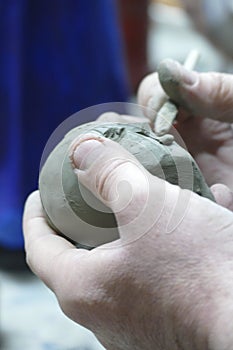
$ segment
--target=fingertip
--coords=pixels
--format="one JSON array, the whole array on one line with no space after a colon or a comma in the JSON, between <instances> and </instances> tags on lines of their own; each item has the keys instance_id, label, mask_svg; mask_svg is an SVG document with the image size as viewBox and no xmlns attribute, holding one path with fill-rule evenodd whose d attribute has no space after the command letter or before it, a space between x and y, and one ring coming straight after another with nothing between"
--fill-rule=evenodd
<instances>
[{"instance_id":1,"label":"fingertip","mask_svg":"<svg viewBox=\"0 0 233 350\"><path fill-rule=\"evenodd\" d=\"M118 114L114 112L109 112L102 114L97 120L98 122L103 123L119 123L123 124L142 123L148 123L150 122L148 118L140 116L135 116L123 114Z\"/></svg>"},{"instance_id":2,"label":"fingertip","mask_svg":"<svg viewBox=\"0 0 233 350\"><path fill-rule=\"evenodd\" d=\"M211 186L211 191L216 201L216 203L232 211L233 211L233 193L230 189L230 188L223 184L215 184Z\"/></svg>"},{"instance_id":3,"label":"fingertip","mask_svg":"<svg viewBox=\"0 0 233 350\"><path fill-rule=\"evenodd\" d=\"M148 100L154 95L155 91L161 90L161 88L158 77L158 73L156 72L153 73L148 75L141 81L141 82L138 89L137 96L137 100L139 104L140 105L145 106L143 107L147 106Z\"/></svg>"},{"instance_id":4,"label":"fingertip","mask_svg":"<svg viewBox=\"0 0 233 350\"><path fill-rule=\"evenodd\" d=\"M191 87L195 86L198 80L198 73L187 69L178 62L174 60L169 59L165 59L159 64L158 69L158 73L160 82L164 90L173 101L176 102L182 106L187 107L186 95L187 91L189 91Z\"/></svg>"},{"instance_id":5,"label":"fingertip","mask_svg":"<svg viewBox=\"0 0 233 350\"><path fill-rule=\"evenodd\" d=\"M34 217L42 216L44 215L41 201L40 196L39 190L35 190L37 191L32 192L27 198L24 205L23 222L23 228L25 223L25 222Z\"/></svg>"},{"instance_id":6,"label":"fingertip","mask_svg":"<svg viewBox=\"0 0 233 350\"><path fill-rule=\"evenodd\" d=\"M104 139L100 137L98 137L94 135L86 135L82 137L77 139L76 139L74 143L72 144L72 148L70 153L70 157L71 163L74 169L81 170L87 170L95 160L95 159L101 155Z\"/></svg>"},{"instance_id":7,"label":"fingertip","mask_svg":"<svg viewBox=\"0 0 233 350\"><path fill-rule=\"evenodd\" d=\"M40 197L39 190L34 190L36 191L31 192L28 196L25 202L25 206L29 206L36 201L36 202L40 201Z\"/></svg>"},{"instance_id":8,"label":"fingertip","mask_svg":"<svg viewBox=\"0 0 233 350\"><path fill-rule=\"evenodd\" d=\"M97 118L98 123L99 122L115 122L119 121L120 115L118 113L112 112L106 112L102 114Z\"/></svg>"},{"instance_id":9,"label":"fingertip","mask_svg":"<svg viewBox=\"0 0 233 350\"><path fill-rule=\"evenodd\" d=\"M195 84L197 81L197 72L191 70L186 68L185 66L174 60L170 59L165 59L159 64L158 69L158 73L160 81L163 84L167 84L165 83L171 84L182 85L186 85L190 86Z\"/></svg>"}]
</instances>

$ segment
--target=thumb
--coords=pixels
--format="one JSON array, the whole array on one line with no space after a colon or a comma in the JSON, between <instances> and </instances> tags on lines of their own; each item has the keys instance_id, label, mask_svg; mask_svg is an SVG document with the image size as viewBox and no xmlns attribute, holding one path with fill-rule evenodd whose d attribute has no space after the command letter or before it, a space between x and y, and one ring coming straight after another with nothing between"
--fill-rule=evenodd
<instances>
[{"instance_id":1,"label":"thumb","mask_svg":"<svg viewBox=\"0 0 233 350\"><path fill-rule=\"evenodd\" d=\"M200 116L227 122L233 122L233 75L213 72L205 73L200 73L188 70L177 62L169 59L166 59L160 63L158 70L160 82L165 91L173 101L185 108L194 115Z\"/></svg>"},{"instance_id":2,"label":"thumb","mask_svg":"<svg viewBox=\"0 0 233 350\"><path fill-rule=\"evenodd\" d=\"M111 140L95 134L86 134L76 139L71 146L71 160L73 164L74 170L78 177L79 182L90 190L97 198L114 212L117 221L118 227L126 226L130 226L135 235L137 230L139 230L141 223L152 203L152 193L156 193L158 201L153 196L153 210L158 213L159 211L159 206L162 206L164 193L163 189L166 182L153 176L139 163L137 159L119 144ZM151 189L156 187L155 191Z\"/></svg>"}]
</instances>

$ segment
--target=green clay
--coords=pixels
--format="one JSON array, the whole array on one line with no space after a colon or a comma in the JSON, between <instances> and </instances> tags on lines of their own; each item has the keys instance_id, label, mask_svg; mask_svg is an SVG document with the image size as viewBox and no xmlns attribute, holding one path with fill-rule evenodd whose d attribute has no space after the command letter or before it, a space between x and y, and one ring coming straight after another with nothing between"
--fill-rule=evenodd
<instances>
[{"instance_id":1,"label":"green clay","mask_svg":"<svg viewBox=\"0 0 233 350\"><path fill-rule=\"evenodd\" d=\"M152 174L165 179L173 184L178 184L180 187L192 190L200 195L213 200L213 197L198 167L190 154L176 143L173 139L171 135L163 135L161 138L154 134L148 124L142 123L131 124L111 123L102 123L94 122L82 125L70 131L51 153L45 163L41 171L39 179L39 187L42 203L49 223L56 231L61 233L70 239L85 246L94 247L107 242L117 239L119 236L115 218L113 213L106 207L84 187L78 183L77 177L74 173L69 156L69 148L72 142L78 135L93 132L98 135L102 135L117 142L134 155L145 168Z\"/></svg>"}]
</instances>

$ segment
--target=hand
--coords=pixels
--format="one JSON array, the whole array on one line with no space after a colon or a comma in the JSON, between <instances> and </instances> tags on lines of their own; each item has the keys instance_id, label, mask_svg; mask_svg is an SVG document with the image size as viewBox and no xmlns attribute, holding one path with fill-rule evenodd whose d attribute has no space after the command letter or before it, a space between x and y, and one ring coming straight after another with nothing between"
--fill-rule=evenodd
<instances>
[{"instance_id":1,"label":"hand","mask_svg":"<svg viewBox=\"0 0 233 350\"><path fill-rule=\"evenodd\" d=\"M233 48L231 35L233 28L232 14L233 14L232 4L232 0L217 1L207 0L199 0L195 1L191 0L181 0L182 5L189 15L197 30L201 32L205 36L219 49L221 50L224 55L228 54L233 59Z\"/></svg>"},{"instance_id":2,"label":"hand","mask_svg":"<svg viewBox=\"0 0 233 350\"><path fill-rule=\"evenodd\" d=\"M147 115L152 121L160 107L166 92L168 96L180 106L179 111L177 125L177 129L186 144L188 149L195 159L200 167L209 185L220 183L227 185L233 191L233 159L232 155L233 149L233 75L214 73L200 73L188 71L175 61L170 60L166 60L159 66L159 71L163 73L161 81L163 89L160 84L157 72L144 79L139 89L138 98L140 104L148 107L148 111Z\"/></svg>"},{"instance_id":3,"label":"hand","mask_svg":"<svg viewBox=\"0 0 233 350\"><path fill-rule=\"evenodd\" d=\"M226 209L189 191L181 189L153 176L144 169L133 156L116 143L108 139L103 138L96 140L88 135L88 141L83 136L77 140L77 147L73 154L73 161L77 168L75 171L80 182L96 195L102 202L110 207L115 214L120 234L119 240L88 251L78 249L50 229L45 220L38 192L33 193L27 201L24 216L24 230L27 261L32 269L54 292L64 313L74 321L90 329L108 350L152 350L207 349L214 350L233 348L232 324L233 310L233 281L232 262L233 240L233 214Z\"/></svg>"}]
</instances>

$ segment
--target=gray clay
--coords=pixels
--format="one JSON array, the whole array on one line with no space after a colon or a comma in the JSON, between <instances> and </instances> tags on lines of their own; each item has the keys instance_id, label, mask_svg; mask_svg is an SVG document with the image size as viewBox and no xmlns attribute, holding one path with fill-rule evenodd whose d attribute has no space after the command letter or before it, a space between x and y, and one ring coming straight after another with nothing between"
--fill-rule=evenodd
<instances>
[{"instance_id":1,"label":"gray clay","mask_svg":"<svg viewBox=\"0 0 233 350\"><path fill-rule=\"evenodd\" d=\"M161 138L154 134L148 124L142 123L133 124L107 123L100 124L96 122L92 122L72 129L56 147L52 152L46 161L41 171L39 181L39 186L42 203L50 225L57 231L63 234L72 240L85 246L94 247L99 245L117 239L119 237L115 218L112 212L101 203L85 188L79 183L76 176L73 171L69 157L69 148L72 142L78 135L86 133L93 132L111 139L119 143L136 157L145 168L152 174L165 179L173 184L177 184L182 188L190 189L202 196L206 197L213 200L213 197L198 167L190 154L176 143L171 135L163 135Z\"/></svg>"},{"instance_id":2,"label":"gray clay","mask_svg":"<svg viewBox=\"0 0 233 350\"><path fill-rule=\"evenodd\" d=\"M184 105L184 101L181 96L180 93L179 85L179 81L173 77L170 70L167 66L167 65L162 62L158 65L157 71L158 69L158 74L160 83L165 92L167 93L170 98L170 101L175 101L180 105Z\"/></svg>"},{"instance_id":3,"label":"gray clay","mask_svg":"<svg viewBox=\"0 0 233 350\"><path fill-rule=\"evenodd\" d=\"M155 126L156 134L160 136L165 135L163 136L167 136L167 134L171 128L174 121L178 112L178 109L174 103L169 100L170 101L167 101L159 111L156 118L155 122Z\"/></svg>"}]
</instances>

